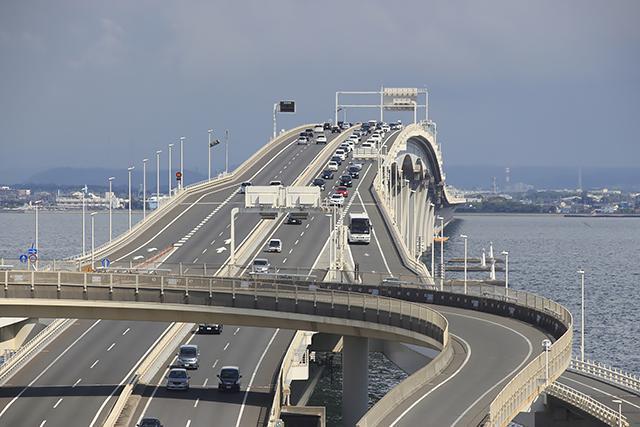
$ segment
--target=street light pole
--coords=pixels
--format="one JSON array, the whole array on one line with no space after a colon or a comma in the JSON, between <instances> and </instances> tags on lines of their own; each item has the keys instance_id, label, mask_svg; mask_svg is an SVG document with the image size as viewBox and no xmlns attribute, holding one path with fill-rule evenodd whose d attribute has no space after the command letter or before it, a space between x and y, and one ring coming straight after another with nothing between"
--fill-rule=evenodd
<instances>
[{"instance_id":1,"label":"street light pole","mask_svg":"<svg viewBox=\"0 0 640 427\"><path fill-rule=\"evenodd\" d=\"M209 129L208 132L208 179L210 182L211 178L211 144L212 140L211 140L213 129Z\"/></svg>"},{"instance_id":2,"label":"street light pole","mask_svg":"<svg viewBox=\"0 0 640 427\"><path fill-rule=\"evenodd\" d=\"M460 237L464 239L464 293L467 294L467 251L468 247L467 246L468 240L468 236L461 233Z\"/></svg>"},{"instance_id":3,"label":"street light pole","mask_svg":"<svg viewBox=\"0 0 640 427\"><path fill-rule=\"evenodd\" d=\"M131 230L132 226L132 201L131 180L131 174L133 169L134 171L134 166L132 166L128 168L128 220L129 230Z\"/></svg>"},{"instance_id":4,"label":"street light pole","mask_svg":"<svg viewBox=\"0 0 640 427\"><path fill-rule=\"evenodd\" d=\"M543 349L545 353L545 386L549 386L549 360L548 356L552 342L548 339L546 339L542 341L542 343Z\"/></svg>"},{"instance_id":5,"label":"street light pole","mask_svg":"<svg viewBox=\"0 0 640 427\"><path fill-rule=\"evenodd\" d=\"M502 251L501 254L505 256L505 296L508 296L509 284L509 252L507 251Z\"/></svg>"},{"instance_id":6,"label":"street light pole","mask_svg":"<svg viewBox=\"0 0 640 427\"><path fill-rule=\"evenodd\" d=\"M577 271L581 277L581 342L580 346L581 354L581 361L584 362L585 342L585 335L584 337L585 331L585 271L581 269Z\"/></svg>"},{"instance_id":7,"label":"street light pole","mask_svg":"<svg viewBox=\"0 0 640 427\"><path fill-rule=\"evenodd\" d=\"M160 201L159 203L160 195L160 158L161 150L157 150L156 153L156 205L156 209L160 208L159 207Z\"/></svg>"},{"instance_id":8,"label":"street light pole","mask_svg":"<svg viewBox=\"0 0 640 427\"><path fill-rule=\"evenodd\" d=\"M171 197L172 189L172 149L174 145L175 144L169 144L168 147L168 193L169 197Z\"/></svg>"},{"instance_id":9,"label":"street light pole","mask_svg":"<svg viewBox=\"0 0 640 427\"><path fill-rule=\"evenodd\" d=\"M114 177L110 177L108 178L109 186L109 239L110 243L112 240L112 210L113 198L112 185L112 181L116 178Z\"/></svg>"},{"instance_id":10,"label":"street light pole","mask_svg":"<svg viewBox=\"0 0 640 427\"><path fill-rule=\"evenodd\" d=\"M440 243L440 254L441 272L440 277L441 275L441 283L440 290L443 291L444 285L445 274L444 259L444 217L438 215L437 219L440 220L441 233L440 236L441 236Z\"/></svg>"},{"instance_id":11,"label":"street light pole","mask_svg":"<svg viewBox=\"0 0 640 427\"><path fill-rule=\"evenodd\" d=\"M185 180L184 173L183 145L184 143L185 137L180 137L180 166L181 178L179 186L180 189L184 188L184 184Z\"/></svg>"},{"instance_id":12,"label":"street light pole","mask_svg":"<svg viewBox=\"0 0 640 427\"><path fill-rule=\"evenodd\" d=\"M86 183L82 190L82 253L84 257L86 254L86 238L85 233L86 235L85 212L85 203L86 187Z\"/></svg>"},{"instance_id":13,"label":"street light pole","mask_svg":"<svg viewBox=\"0 0 640 427\"><path fill-rule=\"evenodd\" d=\"M229 264L233 267L235 263L235 217L239 212L239 207L235 207L231 209L230 234L230 262Z\"/></svg>"},{"instance_id":14,"label":"street light pole","mask_svg":"<svg viewBox=\"0 0 640 427\"><path fill-rule=\"evenodd\" d=\"M95 242L94 237L95 239L94 230L95 230L94 223L94 218L96 214L96 212L92 212L90 215L91 219L91 267L92 271L94 268L94 264Z\"/></svg>"},{"instance_id":15,"label":"street light pole","mask_svg":"<svg viewBox=\"0 0 640 427\"><path fill-rule=\"evenodd\" d=\"M230 134L228 129L225 129L225 174L229 173L228 172L228 162L229 158L228 158L229 138L229 134Z\"/></svg>"},{"instance_id":16,"label":"street light pole","mask_svg":"<svg viewBox=\"0 0 640 427\"><path fill-rule=\"evenodd\" d=\"M276 137L277 129L277 123L276 119L277 115L278 103L274 103L273 110L273 139L277 138Z\"/></svg>"},{"instance_id":17,"label":"street light pole","mask_svg":"<svg viewBox=\"0 0 640 427\"><path fill-rule=\"evenodd\" d=\"M622 427L622 412L621 408L622 404L622 400L618 399L615 399L611 402L618 405L618 417L617 423L618 427Z\"/></svg>"},{"instance_id":18,"label":"street light pole","mask_svg":"<svg viewBox=\"0 0 640 427\"><path fill-rule=\"evenodd\" d=\"M39 242L39 225L38 204L42 202L40 201L36 201L35 203L34 201L35 213L35 247L37 251L36 256L37 256L35 266L35 270L39 269L38 268L38 260L40 251Z\"/></svg>"},{"instance_id":19,"label":"street light pole","mask_svg":"<svg viewBox=\"0 0 640 427\"><path fill-rule=\"evenodd\" d=\"M148 161L149 160L145 158L144 160L143 158L143 221L146 217L146 165Z\"/></svg>"}]
</instances>

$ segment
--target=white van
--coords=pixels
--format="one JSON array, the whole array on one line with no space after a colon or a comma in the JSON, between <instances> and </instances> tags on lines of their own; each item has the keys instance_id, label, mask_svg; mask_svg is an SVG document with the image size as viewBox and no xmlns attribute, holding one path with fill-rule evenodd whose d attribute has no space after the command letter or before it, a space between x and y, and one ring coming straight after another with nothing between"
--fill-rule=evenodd
<instances>
[{"instance_id":1,"label":"white van","mask_svg":"<svg viewBox=\"0 0 640 427\"><path fill-rule=\"evenodd\" d=\"M324 133L324 127L321 123L320 125L316 125L314 129L314 133L319 133L317 134Z\"/></svg>"}]
</instances>

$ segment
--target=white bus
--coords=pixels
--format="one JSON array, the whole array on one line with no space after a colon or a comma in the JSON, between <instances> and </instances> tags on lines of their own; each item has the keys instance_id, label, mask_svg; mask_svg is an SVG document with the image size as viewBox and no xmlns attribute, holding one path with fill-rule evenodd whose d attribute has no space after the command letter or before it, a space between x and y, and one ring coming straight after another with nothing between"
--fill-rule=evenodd
<instances>
[{"instance_id":1,"label":"white bus","mask_svg":"<svg viewBox=\"0 0 640 427\"><path fill-rule=\"evenodd\" d=\"M369 244L371 239L371 223L367 213L349 213L349 222L348 243L360 243Z\"/></svg>"}]
</instances>

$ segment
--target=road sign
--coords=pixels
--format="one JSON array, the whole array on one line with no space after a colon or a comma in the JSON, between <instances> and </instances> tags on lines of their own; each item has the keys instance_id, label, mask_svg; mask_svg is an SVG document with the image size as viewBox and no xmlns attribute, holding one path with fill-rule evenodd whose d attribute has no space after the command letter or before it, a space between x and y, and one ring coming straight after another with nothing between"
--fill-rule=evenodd
<instances>
[{"instance_id":1,"label":"road sign","mask_svg":"<svg viewBox=\"0 0 640 427\"><path fill-rule=\"evenodd\" d=\"M101 263L102 267L107 268L109 267L111 262L110 261L108 258L103 258L101 261Z\"/></svg>"},{"instance_id":2,"label":"road sign","mask_svg":"<svg viewBox=\"0 0 640 427\"><path fill-rule=\"evenodd\" d=\"M37 254L38 252L37 248L36 248L32 246L33 247L28 248L27 254L28 253L29 255L33 254Z\"/></svg>"},{"instance_id":3,"label":"road sign","mask_svg":"<svg viewBox=\"0 0 640 427\"><path fill-rule=\"evenodd\" d=\"M175 173L176 179L177 181L181 181L182 175L183 174L179 171Z\"/></svg>"},{"instance_id":4,"label":"road sign","mask_svg":"<svg viewBox=\"0 0 640 427\"><path fill-rule=\"evenodd\" d=\"M295 101L280 101L279 104L279 112L282 113L295 113Z\"/></svg>"},{"instance_id":5,"label":"road sign","mask_svg":"<svg viewBox=\"0 0 640 427\"><path fill-rule=\"evenodd\" d=\"M26 263L28 260L28 256L24 254L20 255L19 259L21 263Z\"/></svg>"},{"instance_id":6,"label":"road sign","mask_svg":"<svg viewBox=\"0 0 640 427\"><path fill-rule=\"evenodd\" d=\"M33 253L29 255L29 260L30 262L34 263L36 262L38 258L36 254L34 253Z\"/></svg>"}]
</instances>

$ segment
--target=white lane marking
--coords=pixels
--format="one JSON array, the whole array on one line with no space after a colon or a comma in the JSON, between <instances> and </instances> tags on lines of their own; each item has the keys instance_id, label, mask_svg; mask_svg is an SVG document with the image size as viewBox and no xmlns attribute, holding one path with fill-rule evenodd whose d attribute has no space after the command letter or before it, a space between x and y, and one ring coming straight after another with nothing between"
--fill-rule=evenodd
<instances>
[{"instance_id":1,"label":"white lane marking","mask_svg":"<svg viewBox=\"0 0 640 427\"><path fill-rule=\"evenodd\" d=\"M223 351L226 351L230 344L231 343L227 342L223 349Z\"/></svg>"},{"instance_id":2,"label":"white lane marking","mask_svg":"<svg viewBox=\"0 0 640 427\"><path fill-rule=\"evenodd\" d=\"M191 419L190 418L187 422L185 427L189 427L191 423Z\"/></svg>"},{"instance_id":3,"label":"white lane marking","mask_svg":"<svg viewBox=\"0 0 640 427\"><path fill-rule=\"evenodd\" d=\"M127 334L130 330L130 328L127 328L122 334L123 336ZM115 346L115 343L114 344Z\"/></svg>"},{"instance_id":4,"label":"white lane marking","mask_svg":"<svg viewBox=\"0 0 640 427\"><path fill-rule=\"evenodd\" d=\"M61 353L45 368L24 388L4 407L0 413L0 417L2 417L16 401L23 395L26 390L34 384L59 360L79 341L93 329L93 327L100 323L100 319L98 319L85 331Z\"/></svg>"},{"instance_id":5,"label":"white lane marking","mask_svg":"<svg viewBox=\"0 0 640 427\"><path fill-rule=\"evenodd\" d=\"M225 232L220 232L218 236L218 237L223 236L221 235Z\"/></svg>"},{"instance_id":6,"label":"white lane marking","mask_svg":"<svg viewBox=\"0 0 640 427\"><path fill-rule=\"evenodd\" d=\"M56 409L63 400L63 398L61 398L54 404L53 409Z\"/></svg>"},{"instance_id":7,"label":"white lane marking","mask_svg":"<svg viewBox=\"0 0 640 427\"><path fill-rule=\"evenodd\" d=\"M481 400L489 393L499 385L520 370L525 363L527 363L533 351L533 347L531 341L526 336L512 328L486 319L479 318L475 318L471 316L454 313L450 313L459 316L467 317L471 319L477 319L508 330L518 335L526 341L528 345L528 351L527 356L523 359L521 363L502 379L495 384L489 389L487 390L472 403L451 425L453 427Z\"/></svg>"},{"instance_id":8,"label":"white lane marking","mask_svg":"<svg viewBox=\"0 0 640 427\"><path fill-rule=\"evenodd\" d=\"M229 238L230 239L226 239L224 242L225 245L229 245L231 243L231 239Z\"/></svg>"},{"instance_id":9,"label":"white lane marking","mask_svg":"<svg viewBox=\"0 0 640 427\"><path fill-rule=\"evenodd\" d=\"M211 241L210 245L212 246L215 242L215 238L213 241Z\"/></svg>"},{"instance_id":10,"label":"white lane marking","mask_svg":"<svg viewBox=\"0 0 640 427\"><path fill-rule=\"evenodd\" d=\"M212 366L213 369L215 369L216 365L217 365L219 360L217 358Z\"/></svg>"},{"instance_id":11,"label":"white lane marking","mask_svg":"<svg viewBox=\"0 0 640 427\"><path fill-rule=\"evenodd\" d=\"M183 272L185 275L189 269L190 268L185 268Z\"/></svg>"},{"instance_id":12,"label":"white lane marking","mask_svg":"<svg viewBox=\"0 0 640 427\"><path fill-rule=\"evenodd\" d=\"M242 404L240 409L235 427L239 427L249 393L257 372L264 358L268 351L276 336L279 331L279 328L274 331L274 332L271 338L258 361L254 370L251 377L250 381L244 394Z\"/></svg>"},{"instance_id":13,"label":"white lane marking","mask_svg":"<svg viewBox=\"0 0 640 427\"><path fill-rule=\"evenodd\" d=\"M235 331L233 335L236 336L234 335L238 335L237 334L240 330L239 326Z\"/></svg>"},{"instance_id":14,"label":"white lane marking","mask_svg":"<svg viewBox=\"0 0 640 427\"><path fill-rule=\"evenodd\" d=\"M167 375L177 357L178 356L174 356L169 364L169 366L164 372L160 378L160 382L156 384L151 395L147 401L137 422L136 425L140 423L140 422L144 417L149 406L150 406L151 402L164 379ZM192 334L190 338L186 341L185 345L189 344L195 337L195 334ZM145 355L143 358L147 356Z\"/></svg>"},{"instance_id":15,"label":"white lane marking","mask_svg":"<svg viewBox=\"0 0 640 427\"><path fill-rule=\"evenodd\" d=\"M372 232L372 237L373 237L379 250L381 256L383 260L385 267L387 271L390 276L394 276L393 275L390 269L386 258L382 249L379 241L375 232L375 230L372 226L371 230ZM364 211L368 214L367 210L361 197L359 192L358 191L357 196ZM365 256L370 256L367 254L365 254Z\"/></svg>"},{"instance_id":16,"label":"white lane marking","mask_svg":"<svg viewBox=\"0 0 640 427\"><path fill-rule=\"evenodd\" d=\"M412 404L395 419L390 425L390 427L394 427L400 420L425 398L452 379L459 374L468 362L470 358L471 354L471 346L463 339L451 333L450 336L454 337L462 342L466 348L467 352L465 359L461 365L453 374L442 381L422 396Z\"/></svg>"},{"instance_id":17,"label":"white lane marking","mask_svg":"<svg viewBox=\"0 0 640 427\"><path fill-rule=\"evenodd\" d=\"M94 367L99 363L99 359L97 359L90 367L90 369L94 369L92 368Z\"/></svg>"},{"instance_id":18,"label":"white lane marking","mask_svg":"<svg viewBox=\"0 0 640 427\"><path fill-rule=\"evenodd\" d=\"M157 248L155 247L150 247L152 248L148 248L147 251L148 253L152 252L157 251Z\"/></svg>"},{"instance_id":19,"label":"white lane marking","mask_svg":"<svg viewBox=\"0 0 640 427\"><path fill-rule=\"evenodd\" d=\"M303 236L305 232L303 232L305 231L301 232L300 237L302 237Z\"/></svg>"},{"instance_id":20,"label":"white lane marking","mask_svg":"<svg viewBox=\"0 0 640 427\"><path fill-rule=\"evenodd\" d=\"M109 352L116 344L115 342L113 343L108 347L106 351ZM124 333L123 334L124 336Z\"/></svg>"},{"instance_id":21,"label":"white lane marking","mask_svg":"<svg viewBox=\"0 0 640 427\"><path fill-rule=\"evenodd\" d=\"M83 379L79 378L72 386L72 388L76 387L81 381Z\"/></svg>"},{"instance_id":22,"label":"white lane marking","mask_svg":"<svg viewBox=\"0 0 640 427\"><path fill-rule=\"evenodd\" d=\"M42 421L40 425L40 427L42 427L46 424L47 420L46 419Z\"/></svg>"},{"instance_id":23,"label":"white lane marking","mask_svg":"<svg viewBox=\"0 0 640 427\"><path fill-rule=\"evenodd\" d=\"M205 248L204 250L203 248L202 254L205 254L207 252L207 248Z\"/></svg>"},{"instance_id":24,"label":"white lane marking","mask_svg":"<svg viewBox=\"0 0 640 427\"><path fill-rule=\"evenodd\" d=\"M307 223L305 227L305 229L308 229L310 225L310 223Z\"/></svg>"},{"instance_id":25,"label":"white lane marking","mask_svg":"<svg viewBox=\"0 0 640 427\"><path fill-rule=\"evenodd\" d=\"M194 264L197 263L198 259L198 257L196 257L193 261Z\"/></svg>"},{"instance_id":26,"label":"white lane marking","mask_svg":"<svg viewBox=\"0 0 640 427\"><path fill-rule=\"evenodd\" d=\"M283 260L283 264L286 263L287 259L288 258L284 258Z\"/></svg>"},{"instance_id":27,"label":"white lane marking","mask_svg":"<svg viewBox=\"0 0 640 427\"><path fill-rule=\"evenodd\" d=\"M219 254L227 250L226 247L220 247L216 249L216 252Z\"/></svg>"},{"instance_id":28,"label":"white lane marking","mask_svg":"<svg viewBox=\"0 0 640 427\"><path fill-rule=\"evenodd\" d=\"M196 408L198 404L200 399L198 398L197 398L193 406L195 408Z\"/></svg>"},{"instance_id":29,"label":"white lane marking","mask_svg":"<svg viewBox=\"0 0 640 427\"><path fill-rule=\"evenodd\" d=\"M136 260L142 259L145 257L142 255L136 255L138 256L134 256L133 258L134 262Z\"/></svg>"},{"instance_id":30,"label":"white lane marking","mask_svg":"<svg viewBox=\"0 0 640 427\"><path fill-rule=\"evenodd\" d=\"M226 227L226 229L229 229L230 228L230 224L227 224Z\"/></svg>"},{"instance_id":31,"label":"white lane marking","mask_svg":"<svg viewBox=\"0 0 640 427\"><path fill-rule=\"evenodd\" d=\"M203 388L206 387L209 379L207 378L206 378L202 386Z\"/></svg>"},{"instance_id":32,"label":"white lane marking","mask_svg":"<svg viewBox=\"0 0 640 427\"><path fill-rule=\"evenodd\" d=\"M296 240L294 244L295 245L297 245L299 242L299 240Z\"/></svg>"},{"instance_id":33,"label":"white lane marking","mask_svg":"<svg viewBox=\"0 0 640 427\"><path fill-rule=\"evenodd\" d=\"M289 253L290 255L293 251L293 247L292 249L290 249Z\"/></svg>"},{"instance_id":34,"label":"white lane marking","mask_svg":"<svg viewBox=\"0 0 640 427\"><path fill-rule=\"evenodd\" d=\"M619 399L623 402L627 404L636 408L640 409L640 405L637 405L629 401L624 399L618 395L614 395L607 392L596 387L591 386L585 383L569 378L564 378L562 377L556 381L563 385L562 381L568 381L576 383L612 398ZM567 384L563 384L566 386L568 386Z\"/></svg>"}]
</instances>

